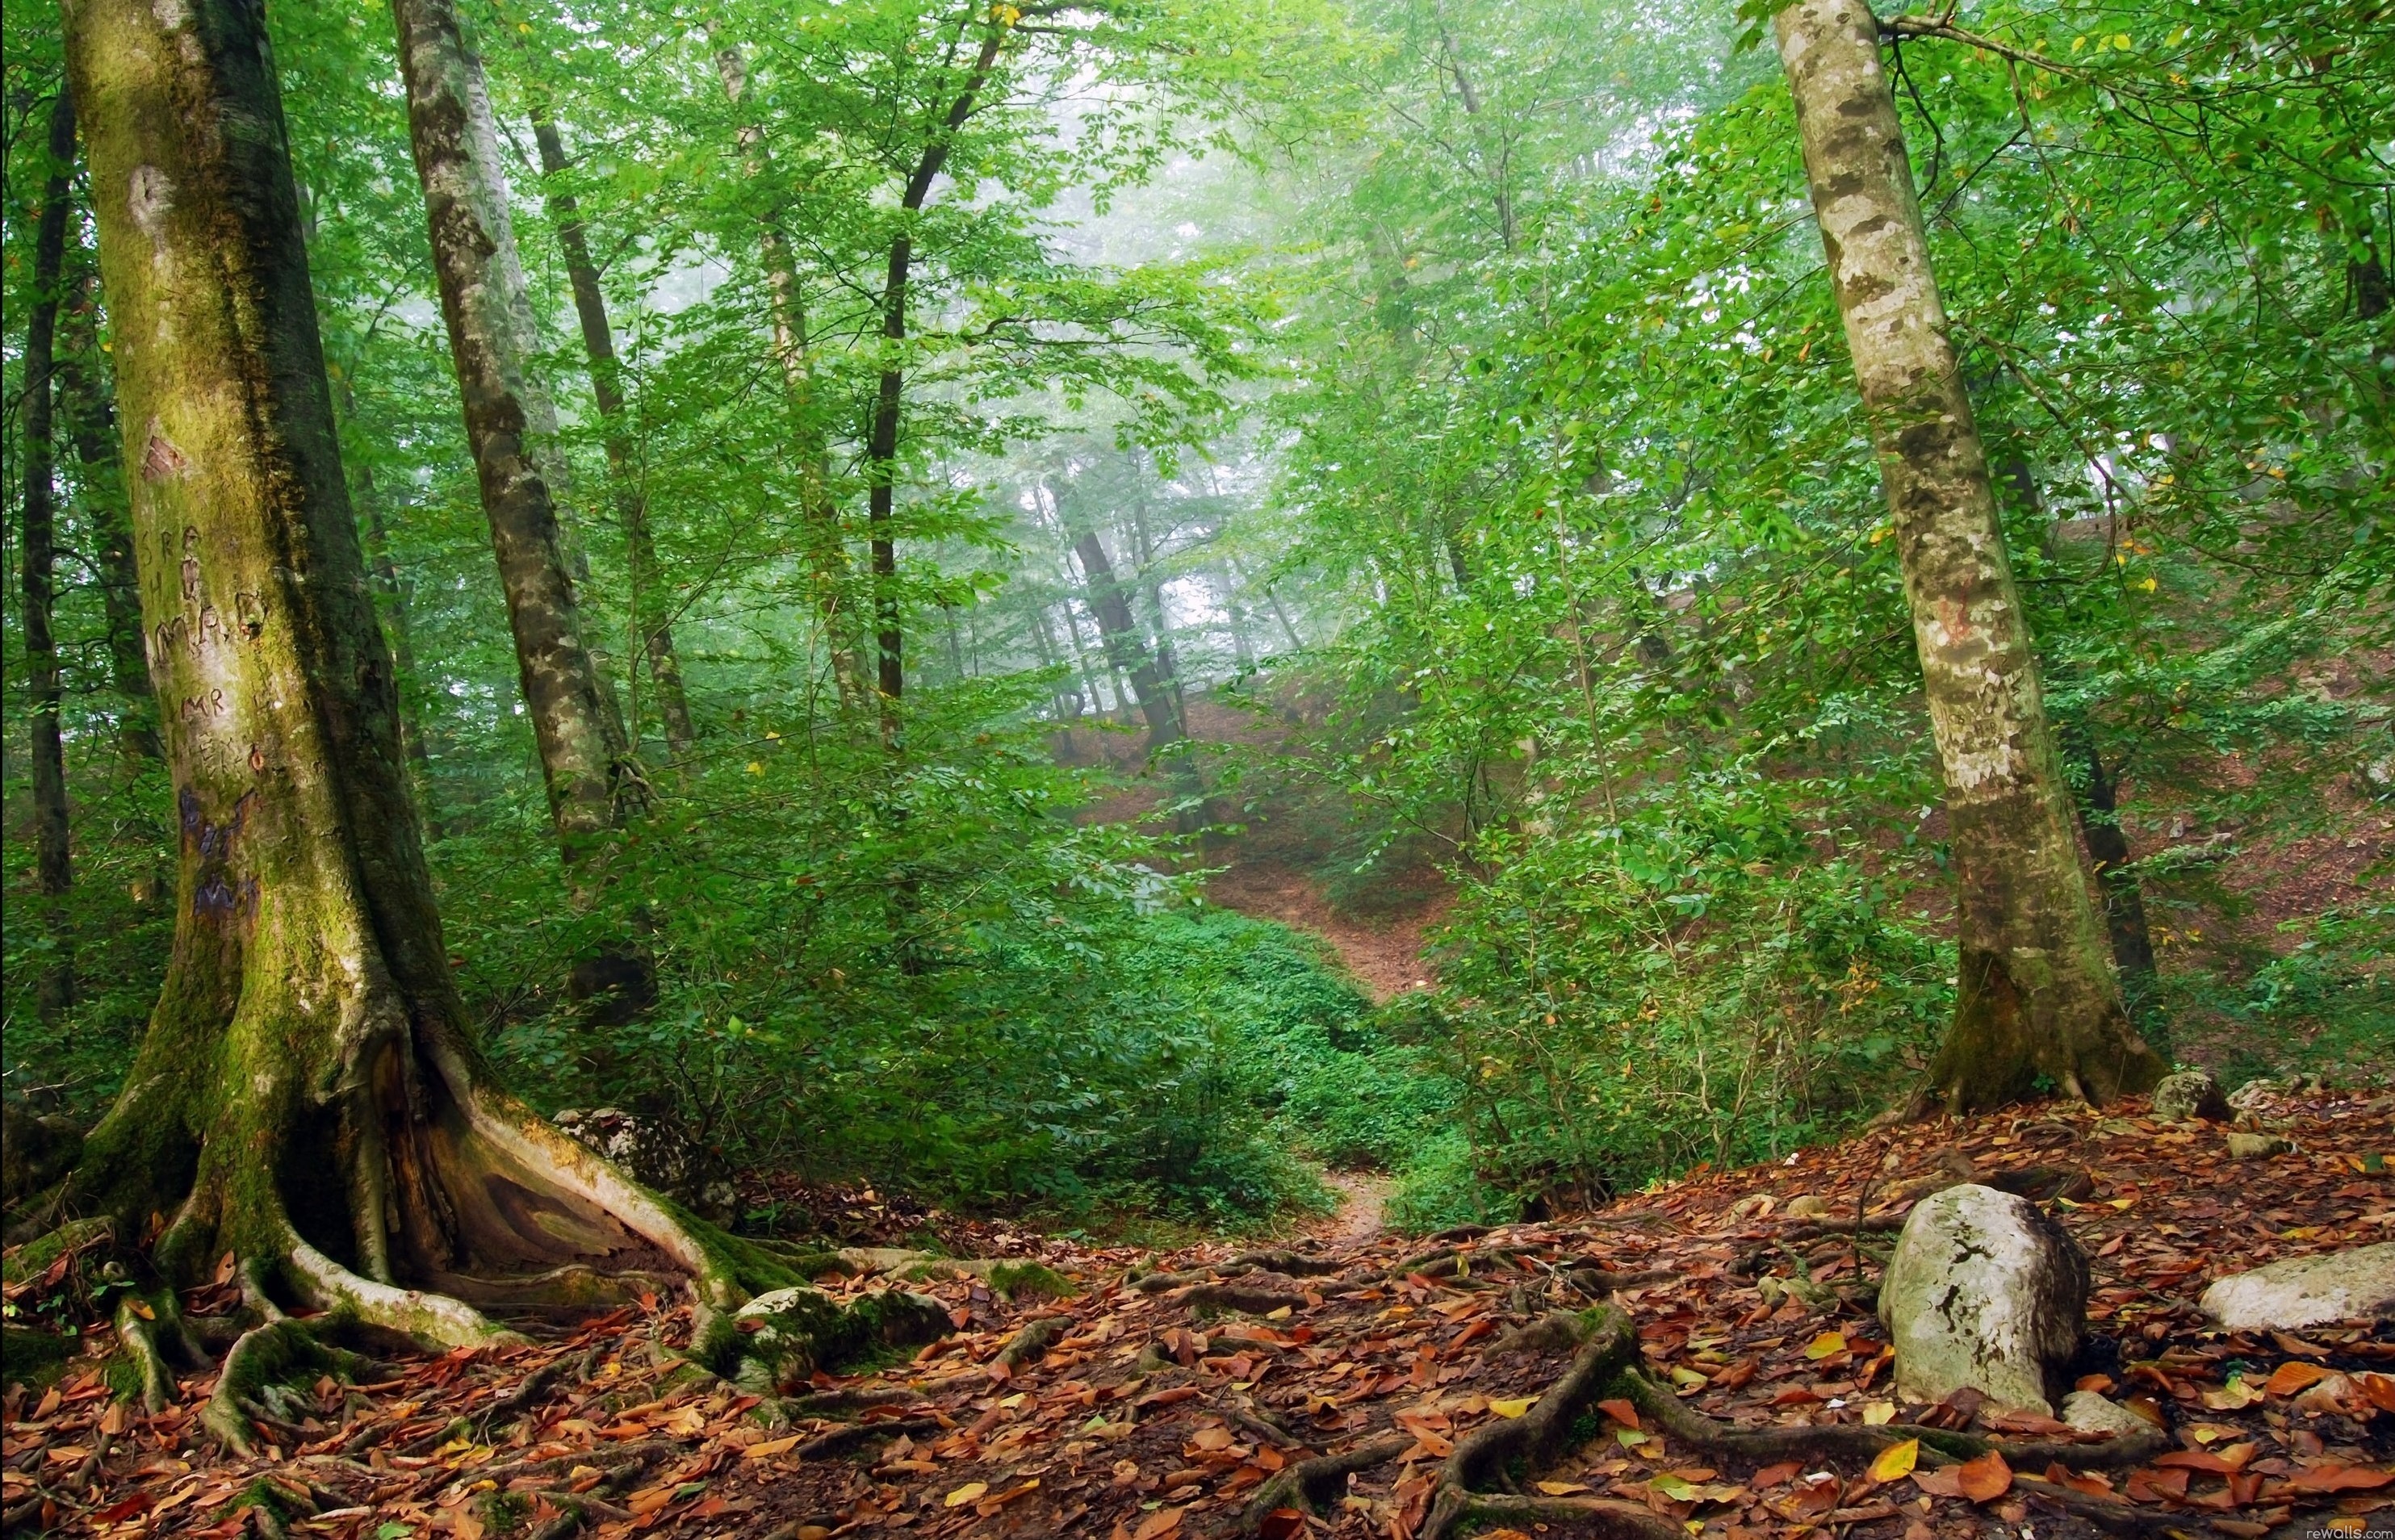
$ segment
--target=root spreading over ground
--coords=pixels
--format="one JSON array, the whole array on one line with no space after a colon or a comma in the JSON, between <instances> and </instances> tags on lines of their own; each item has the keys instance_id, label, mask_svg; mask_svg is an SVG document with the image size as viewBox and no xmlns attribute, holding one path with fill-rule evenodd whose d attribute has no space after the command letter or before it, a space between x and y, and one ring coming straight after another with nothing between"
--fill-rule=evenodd
<instances>
[{"instance_id":1,"label":"root spreading over ground","mask_svg":"<svg viewBox=\"0 0 2395 1540\"><path fill-rule=\"evenodd\" d=\"M102 1321L64 1362L24 1368L13 1329L5 1481L9 1533L557 1536L1189 1536L1742 1540L1815 1534L1903 1540L1971 1533L2263 1536L2280 1526L2383 1528L2395 1503L2395 1334L2383 1323L2241 1337L2207 1331L2192 1301L2219 1270L2395 1237L2388 1109L2326 1097L2273 1110L2299 1148L2258 1163L2231 1161L2222 1130L2074 1109L1901 1128L1759 1169L1699 1178L1591 1215L1484 1231L1154 1255L1019 1240L1025 1256L958 1267L888 1249L777 1253L857 1318L941 1330L906 1295L937 1299L948 1329L929 1344L863 1334L826 1362L729 1380L691 1365L692 1332L766 1336L734 1314L695 1323L687 1292L655 1293L578 1322L432 1351L333 1332L301 1311L229 1335L245 1296L237 1274L158 1304L94 1281L73 1247L11 1257L9 1297L28 1318L82 1287ZM2088 1176L2055 1210L2093 1257L2097 1285L2083 1379L2146 1416L2141 1430L2103 1440L1968 1403L1899 1405L1872 1296L1888 1222L1930 1178L1966 1163L1982 1177L2060 1165Z\"/></svg>"}]
</instances>

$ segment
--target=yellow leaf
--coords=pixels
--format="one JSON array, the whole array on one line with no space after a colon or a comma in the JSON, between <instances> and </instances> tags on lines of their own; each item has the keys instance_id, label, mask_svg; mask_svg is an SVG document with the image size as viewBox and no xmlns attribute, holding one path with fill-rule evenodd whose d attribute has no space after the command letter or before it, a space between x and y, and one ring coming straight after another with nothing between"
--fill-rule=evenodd
<instances>
[{"instance_id":1,"label":"yellow leaf","mask_svg":"<svg viewBox=\"0 0 2395 1540\"><path fill-rule=\"evenodd\" d=\"M1674 1474L1662 1473L1650 1479L1648 1485L1651 1490L1670 1500L1677 1502L1693 1500L1697 1490L1688 1482Z\"/></svg>"},{"instance_id":2,"label":"yellow leaf","mask_svg":"<svg viewBox=\"0 0 2395 1540\"><path fill-rule=\"evenodd\" d=\"M743 1453L743 1457L748 1460L760 1460L782 1454L793 1447L800 1441L799 1434L767 1441L748 1447Z\"/></svg>"},{"instance_id":3,"label":"yellow leaf","mask_svg":"<svg viewBox=\"0 0 2395 1540\"><path fill-rule=\"evenodd\" d=\"M1884 1426L1893 1421L1897 1408L1893 1402L1866 1402L1862 1408L1863 1422L1867 1426Z\"/></svg>"},{"instance_id":4,"label":"yellow leaf","mask_svg":"<svg viewBox=\"0 0 2395 1540\"><path fill-rule=\"evenodd\" d=\"M2112 46L2119 51L2130 51L2133 46L2131 38L2126 33L2115 33L2111 39Z\"/></svg>"},{"instance_id":5,"label":"yellow leaf","mask_svg":"<svg viewBox=\"0 0 2395 1540\"><path fill-rule=\"evenodd\" d=\"M1587 1483L1555 1481L1542 1481L1535 1483L1541 1492L1550 1496L1562 1496L1592 1490Z\"/></svg>"},{"instance_id":6,"label":"yellow leaf","mask_svg":"<svg viewBox=\"0 0 2395 1540\"><path fill-rule=\"evenodd\" d=\"M1886 1484L1910 1473L1915 1468L1920 1447L1918 1439L1913 1439L1886 1448L1874 1460L1871 1468L1871 1475L1876 1481Z\"/></svg>"},{"instance_id":7,"label":"yellow leaf","mask_svg":"<svg viewBox=\"0 0 2395 1540\"><path fill-rule=\"evenodd\" d=\"M973 1481L965 1484L948 1493L945 1499L945 1506L953 1508L974 1502L987 1493L987 1483L984 1481Z\"/></svg>"},{"instance_id":8,"label":"yellow leaf","mask_svg":"<svg viewBox=\"0 0 2395 1540\"><path fill-rule=\"evenodd\" d=\"M1846 1350L1849 1345L1843 1334L1834 1330L1819 1334L1806 1347L1804 1353L1808 1360L1819 1361Z\"/></svg>"},{"instance_id":9,"label":"yellow leaf","mask_svg":"<svg viewBox=\"0 0 2395 1540\"><path fill-rule=\"evenodd\" d=\"M747 773L761 776L764 772L764 768L761 762L752 760L746 765Z\"/></svg>"},{"instance_id":10,"label":"yellow leaf","mask_svg":"<svg viewBox=\"0 0 2395 1540\"><path fill-rule=\"evenodd\" d=\"M1523 1416L1533 1403L1536 1397L1513 1400L1491 1400L1489 1403L1489 1409L1499 1416L1510 1419Z\"/></svg>"}]
</instances>

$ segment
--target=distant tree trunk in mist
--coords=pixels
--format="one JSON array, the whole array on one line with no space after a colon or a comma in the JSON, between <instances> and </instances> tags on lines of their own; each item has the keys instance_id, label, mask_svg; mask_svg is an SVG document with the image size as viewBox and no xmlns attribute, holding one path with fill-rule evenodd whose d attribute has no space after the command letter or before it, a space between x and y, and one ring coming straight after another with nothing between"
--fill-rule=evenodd
<instances>
[{"instance_id":1,"label":"distant tree trunk in mist","mask_svg":"<svg viewBox=\"0 0 2395 1540\"><path fill-rule=\"evenodd\" d=\"M1931 722L1943 770L1958 878L1960 971L1956 1017L1931 1071L1928 1091L1957 1113L2029 1095L2038 1076L2095 1103L2151 1086L2165 1067L2130 1026L2113 977L2071 824L2070 794L2044 705L2032 646L2007 559L1983 450L1952 348L1899 122L1879 53L1877 20L1863 0L1802 0L1776 14L1778 43L1794 100L1807 174L1844 328L1873 436L1908 593Z\"/></svg>"},{"instance_id":2,"label":"distant tree trunk in mist","mask_svg":"<svg viewBox=\"0 0 2395 1540\"><path fill-rule=\"evenodd\" d=\"M52 629L55 566L55 494L52 377L75 138L74 104L71 90L62 84L51 106L46 147L48 162L35 233L33 292L24 351L24 428L21 573L33 800L36 891L44 897L55 954L43 967L37 989L37 1007L46 1019L73 1002L74 987L72 939L56 907L72 885L70 823L63 765L60 669Z\"/></svg>"},{"instance_id":3,"label":"distant tree trunk in mist","mask_svg":"<svg viewBox=\"0 0 2395 1540\"><path fill-rule=\"evenodd\" d=\"M690 751L695 737L670 625L671 599L665 589L627 419L620 368L596 266L591 257L575 198L557 190L546 198L563 255L589 362L595 401L602 416L613 494L629 553L635 614L669 752L678 757ZM544 112L534 115L533 125L544 175L556 178L568 165L555 124Z\"/></svg>"},{"instance_id":4,"label":"distant tree trunk in mist","mask_svg":"<svg viewBox=\"0 0 2395 1540\"><path fill-rule=\"evenodd\" d=\"M467 428L509 615L523 696L535 729L552 818L569 864L618 822L617 783L626 747L613 704L587 643L554 497L539 456L554 424L552 411L528 377L531 313L507 204L506 186L480 67L464 47L452 0L392 0L414 153L426 200L433 259Z\"/></svg>"},{"instance_id":5,"label":"distant tree trunk in mist","mask_svg":"<svg viewBox=\"0 0 2395 1540\"><path fill-rule=\"evenodd\" d=\"M1175 721L1177 735L1187 736L1185 701L1178 668L1174 637L1160 582L1156 577L1157 551L1148 528L1144 496L1134 500L1131 524L1136 544L1136 559L1141 586L1148 605L1154 640L1157 676Z\"/></svg>"},{"instance_id":6,"label":"distant tree trunk in mist","mask_svg":"<svg viewBox=\"0 0 2395 1540\"><path fill-rule=\"evenodd\" d=\"M1120 583L1095 531L1068 521L1075 554L1084 573L1089 605L1098 623L1103 645L1111 665L1129 680L1131 691L1146 724L1150 749L1161 754L1184 739L1181 724L1151 658L1131 608L1127 590Z\"/></svg>"}]
</instances>

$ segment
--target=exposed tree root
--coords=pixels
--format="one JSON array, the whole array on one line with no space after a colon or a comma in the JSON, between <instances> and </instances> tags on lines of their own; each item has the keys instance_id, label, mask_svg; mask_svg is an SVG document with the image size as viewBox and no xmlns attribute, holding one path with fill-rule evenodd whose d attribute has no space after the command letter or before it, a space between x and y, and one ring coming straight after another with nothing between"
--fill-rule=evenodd
<instances>
[{"instance_id":1,"label":"exposed tree root","mask_svg":"<svg viewBox=\"0 0 2395 1540\"><path fill-rule=\"evenodd\" d=\"M176 1399L176 1381L165 1364L151 1322L138 1311L136 1299L129 1296L119 1302L114 1323L118 1341L139 1376L142 1404L153 1415Z\"/></svg>"},{"instance_id":2,"label":"exposed tree root","mask_svg":"<svg viewBox=\"0 0 2395 1540\"><path fill-rule=\"evenodd\" d=\"M289 1382L324 1374L350 1380L371 1362L362 1356L324 1343L307 1326L284 1318L269 1322L244 1334L226 1357L215 1389L201 1415L203 1425L238 1453L248 1455L258 1448L258 1427L261 1425L290 1440L297 1432L283 1408L289 1403Z\"/></svg>"},{"instance_id":3,"label":"exposed tree root","mask_svg":"<svg viewBox=\"0 0 2395 1540\"><path fill-rule=\"evenodd\" d=\"M2033 1502L2043 1503L2080 1518L2111 1533L2138 1540L2182 1532L2205 1520L2184 1510L2143 1510L2131 1505L2082 1493L2040 1477L2016 1472L2018 1489Z\"/></svg>"},{"instance_id":4,"label":"exposed tree root","mask_svg":"<svg viewBox=\"0 0 2395 1540\"><path fill-rule=\"evenodd\" d=\"M856 1423L831 1429L797 1446L791 1453L798 1459L819 1459L843 1455L882 1441L939 1430L942 1426L936 1417L926 1415Z\"/></svg>"},{"instance_id":5,"label":"exposed tree root","mask_svg":"<svg viewBox=\"0 0 2395 1540\"><path fill-rule=\"evenodd\" d=\"M556 1358L531 1372L512 1391L492 1403L474 1420L477 1430L484 1434L545 1397L562 1377L576 1384L587 1378L607 1348L601 1342L576 1359Z\"/></svg>"},{"instance_id":6,"label":"exposed tree root","mask_svg":"<svg viewBox=\"0 0 2395 1540\"><path fill-rule=\"evenodd\" d=\"M1285 1249L1268 1248L1243 1252L1233 1257L1225 1266L1237 1266L1280 1273L1294 1277L1332 1276L1346 1270L1351 1264L1330 1257L1311 1256Z\"/></svg>"},{"instance_id":7,"label":"exposed tree root","mask_svg":"<svg viewBox=\"0 0 2395 1540\"><path fill-rule=\"evenodd\" d=\"M1680 1527L1648 1508L1624 1501L1596 1498L1528 1497L1507 1494L1475 1494L1451 1487L1442 1489L1425 1521L1424 1537L1446 1534L1457 1523L1489 1523L1523 1528L1532 1525L1567 1524L1599 1540L1687 1540Z\"/></svg>"},{"instance_id":8,"label":"exposed tree root","mask_svg":"<svg viewBox=\"0 0 2395 1540\"><path fill-rule=\"evenodd\" d=\"M1011 1373L1042 1358L1051 1345L1062 1336L1068 1323L1065 1317L1051 1316L1033 1320L1023 1326L1000 1349L993 1362Z\"/></svg>"},{"instance_id":9,"label":"exposed tree root","mask_svg":"<svg viewBox=\"0 0 2395 1540\"><path fill-rule=\"evenodd\" d=\"M1316 1516L1343 1492L1348 1476L1396 1459L1415 1444L1410 1436L1391 1434L1346 1450L1288 1465L1264 1482L1241 1515L1239 1533L1250 1536L1258 1534L1267 1517L1281 1508L1293 1508Z\"/></svg>"},{"instance_id":10,"label":"exposed tree root","mask_svg":"<svg viewBox=\"0 0 2395 1540\"><path fill-rule=\"evenodd\" d=\"M920 1392L909 1388L885 1390L861 1390L846 1389L814 1393L786 1399L781 1404L781 1411L791 1416L829 1416L883 1406L916 1403L925 1399Z\"/></svg>"},{"instance_id":11,"label":"exposed tree root","mask_svg":"<svg viewBox=\"0 0 2395 1540\"><path fill-rule=\"evenodd\" d=\"M1227 1310L1262 1315L1284 1309L1294 1310L1307 1308L1310 1302L1304 1294L1291 1290L1278 1290L1245 1282L1195 1284L1168 1296L1171 1302L1184 1304L1195 1310Z\"/></svg>"},{"instance_id":12,"label":"exposed tree root","mask_svg":"<svg viewBox=\"0 0 2395 1540\"><path fill-rule=\"evenodd\" d=\"M2085 1468L2111 1468L2137 1464L2170 1446L2168 1436L2157 1428L2091 1442L2004 1440L1914 1425L1890 1424L1876 1427L1840 1425L1740 1429L1696 1411L1633 1368L1620 1375L1622 1394L1669 1434L1700 1449L1767 1462L1788 1458L1841 1458L1868 1460L1893 1444L1918 1438L1924 1449L1955 1459L1972 1458L1994 1450L2015 1467L2037 1468L2055 1461Z\"/></svg>"},{"instance_id":13,"label":"exposed tree root","mask_svg":"<svg viewBox=\"0 0 2395 1540\"><path fill-rule=\"evenodd\" d=\"M1601 1300L1621 1290L1653 1286L1673 1282L1679 1276L1672 1270L1652 1270L1626 1273L1611 1271L1603 1268L1583 1266L1563 1271L1564 1279L1591 1297Z\"/></svg>"},{"instance_id":14,"label":"exposed tree root","mask_svg":"<svg viewBox=\"0 0 2395 1540\"><path fill-rule=\"evenodd\" d=\"M1567 1452L1572 1426L1582 1411L1603 1397L1613 1379L1637 1358L1637 1336L1626 1314L1612 1307L1600 1307L1589 1315L1581 1347L1564 1375L1520 1417L1492 1421L1459 1441L1441 1468L1440 1484L1470 1491L1505 1484L1506 1467L1518 1460L1534 1469L1546 1468Z\"/></svg>"}]
</instances>

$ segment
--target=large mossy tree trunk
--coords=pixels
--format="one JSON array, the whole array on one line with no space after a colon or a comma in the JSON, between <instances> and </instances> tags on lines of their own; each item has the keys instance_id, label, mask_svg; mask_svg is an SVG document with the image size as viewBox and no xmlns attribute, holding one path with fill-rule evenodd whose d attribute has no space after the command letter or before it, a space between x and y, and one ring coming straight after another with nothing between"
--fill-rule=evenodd
<instances>
[{"instance_id":1,"label":"large mossy tree trunk","mask_svg":"<svg viewBox=\"0 0 2395 1540\"><path fill-rule=\"evenodd\" d=\"M451 0L392 0L413 151L427 205L433 263L480 489L509 611L524 700L533 723L554 823L570 865L616 823L626 746L614 705L587 641L544 451L554 428L553 411L527 375L533 345L532 313L514 239L490 108L477 60L467 52Z\"/></svg>"},{"instance_id":2,"label":"large mossy tree trunk","mask_svg":"<svg viewBox=\"0 0 2395 1540\"><path fill-rule=\"evenodd\" d=\"M672 600L665 586L623 395L622 373L597 267L590 254L576 199L561 187L552 187L546 198L563 257L590 373L595 401L601 414L612 491L629 560L634 613L668 751L678 758L691 751L695 737L671 626ZM534 117L533 125L543 175L555 181L569 169L562 139L553 121L544 111Z\"/></svg>"},{"instance_id":3,"label":"large mossy tree trunk","mask_svg":"<svg viewBox=\"0 0 2395 1540\"><path fill-rule=\"evenodd\" d=\"M72 939L58 907L72 887L71 828L64 771L60 666L53 632L55 555L54 362L76 131L73 91L63 86L52 102L46 143L48 161L36 223L33 289L24 355L24 423L21 576L34 825L35 887L44 902L53 951L41 968L36 992L39 1013L50 1018L73 1003L75 991Z\"/></svg>"},{"instance_id":4,"label":"large mossy tree trunk","mask_svg":"<svg viewBox=\"0 0 2395 1540\"><path fill-rule=\"evenodd\" d=\"M2031 636L2006 554L1984 454L1950 338L1899 120L1879 51L1879 24L1864 0L1805 0L1777 12L1776 35L1796 108L1806 172L1838 307L1872 433L1903 570L1928 708L1944 779L1958 878L1960 970L1956 1017L1931 1071L1930 1092L1955 1112L2002 1103L2029 1093L2040 1077L2095 1102L2151 1086L2165 1068L2125 1018L2072 827L2070 795L2044 705Z\"/></svg>"},{"instance_id":5,"label":"large mossy tree trunk","mask_svg":"<svg viewBox=\"0 0 2395 1540\"><path fill-rule=\"evenodd\" d=\"M164 709L179 852L175 935L165 986L123 1088L57 1199L65 1211L112 1218L126 1242L159 1230L151 1255L170 1282L204 1276L230 1251L259 1321L296 1300L439 1342L483 1341L496 1330L479 1306L597 1298L666 1276L695 1280L703 1312L736 1302L742 1280L725 1247L485 1083L454 983L400 753L393 671L376 617L336 436L276 78L256 0L81 0L67 11L67 61L84 119L115 351L123 449L149 663Z\"/></svg>"}]
</instances>

